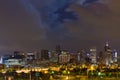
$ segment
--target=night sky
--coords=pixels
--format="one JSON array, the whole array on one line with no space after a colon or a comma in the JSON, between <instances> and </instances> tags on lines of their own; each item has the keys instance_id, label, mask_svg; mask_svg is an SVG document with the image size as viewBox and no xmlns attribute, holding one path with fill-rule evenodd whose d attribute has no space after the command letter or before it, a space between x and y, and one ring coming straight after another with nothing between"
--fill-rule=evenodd
<instances>
[{"instance_id":1,"label":"night sky","mask_svg":"<svg viewBox=\"0 0 120 80\"><path fill-rule=\"evenodd\" d=\"M36 50L47 49L54 50L56 45L59 44L65 49L72 50L76 50L86 48L84 49L89 48L93 46L95 46L99 49L103 48L106 41L109 41L112 48L120 49L120 4L119 6L120 0L1 0L0 3L0 54L2 54L10 52L17 50L28 51L32 51Z\"/></svg>"}]
</instances>

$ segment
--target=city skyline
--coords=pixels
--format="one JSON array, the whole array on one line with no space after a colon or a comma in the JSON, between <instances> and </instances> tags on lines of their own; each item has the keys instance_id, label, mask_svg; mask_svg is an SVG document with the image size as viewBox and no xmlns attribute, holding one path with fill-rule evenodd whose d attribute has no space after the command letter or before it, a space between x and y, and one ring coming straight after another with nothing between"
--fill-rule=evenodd
<instances>
[{"instance_id":1,"label":"city skyline","mask_svg":"<svg viewBox=\"0 0 120 80\"><path fill-rule=\"evenodd\" d=\"M33 0L35 1L29 0L17 0L8 1L10 0L6 0L4 1L0 1L0 28L1 26L0 33L0 55L8 52L12 52L18 50L22 51L27 50L27 51L31 50L31 51L35 50L46 49L55 49L55 46L58 44L62 45L65 49L71 50L87 48L87 49L93 46L95 46L102 50L105 42L110 40L110 45L118 50L120 49L120 43L119 45L120 39L119 31L120 27L120 11L119 0L79 0L76 2L73 0L63 0L59 1L55 0L47 1L49 0Z\"/></svg>"},{"instance_id":2,"label":"city skyline","mask_svg":"<svg viewBox=\"0 0 120 80\"><path fill-rule=\"evenodd\" d=\"M63 45L57 44L53 49L47 48L35 49L37 50L33 49L35 50L22 50L18 49L17 51L17 49L13 51L8 52L8 53L6 54L1 54L1 56L4 55L10 55L8 54L9 53L10 53L11 56L13 53L23 52L21 53L33 53L36 52L34 53L39 52L43 53L40 51L45 51L43 50L50 52L54 52L54 51L58 53L61 53L61 51L67 51L71 53L71 54L75 54L80 52L83 51L81 52L91 53L92 48L93 50L96 49L97 54L102 53L100 52L105 52L107 48L111 50L111 52L117 51L119 53L119 49L114 48L116 47L111 46L110 42L106 41L102 47L103 48L100 48L96 46L91 46L87 48L88 47L83 48L79 48L73 49L74 48L68 49L66 49ZM119 55L120 54L118 54L118 55Z\"/></svg>"}]
</instances>

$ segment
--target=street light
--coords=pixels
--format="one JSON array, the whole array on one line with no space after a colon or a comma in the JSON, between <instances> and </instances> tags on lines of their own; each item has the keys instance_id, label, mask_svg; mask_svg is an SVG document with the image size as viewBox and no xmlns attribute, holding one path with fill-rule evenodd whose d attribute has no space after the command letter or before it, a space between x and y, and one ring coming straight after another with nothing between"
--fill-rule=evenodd
<instances>
[{"instance_id":1,"label":"street light","mask_svg":"<svg viewBox=\"0 0 120 80\"><path fill-rule=\"evenodd\" d=\"M30 80L32 80L32 78L31 75L32 77L31 72L32 72L31 69L29 73L30 75Z\"/></svg>"},{"instance_id":2,"label":"street light","mask_svg":"<svg viewBox=\"0 0 120 80\"><path fill-rule=\"evenodd\" d=\"M100 80L101 76L101 72L98 72L98 79Z\"/></svg>"},{"instance_id":3,"label":"street light","mask_svg":"<svg viewBox=\"0 0 120 80\"><path fill-rule=\"evenodd\" d=\"M67 71L67 75L66 80L69 80L69 77L70 71Z\"/></svg>"},{"instance_id":4,"label":"street light","mask_svg":"<svg viewBox=\"0 0 120 80\"><path fill-rule=\"evenodd\" d=\"M67 75L66 80L69 80L69 76L68 77Z\"/></svg>"}]
</instances>

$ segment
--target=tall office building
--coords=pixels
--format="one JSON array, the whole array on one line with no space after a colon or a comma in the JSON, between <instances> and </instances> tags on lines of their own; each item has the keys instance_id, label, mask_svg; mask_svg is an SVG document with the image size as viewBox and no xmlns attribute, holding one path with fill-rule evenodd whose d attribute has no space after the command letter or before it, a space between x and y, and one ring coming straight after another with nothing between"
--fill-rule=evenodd
<instances>
[{"instance_id":1,"label":"tall office building","mask_svg":"<svg viewBox=\"0 0 120 80\"><path fill-rule=\"evenodd\" d=\"M97 62L97 58L96 54L97 56L97 51L96 47L93 47L90 49L90 53L91 63L96 64Z\"/></svg>"},{"instance_id":2,"label":"tall office building","mask_svg":"<svg viewBox=\"0 0 120 80\"><path fill-rule=\"evenodd\" d=\"M104 48L105 52L111 52L111 49L108 42L107 41Z\"/></svg>"},{"instance_id":3,"label":"tall office building","mask_svg":"<svg viewBox=\"0 0 120 80\"><path fill-rule=\"evenodd\" d=\"M59 61L58 59L59 63L64 63L62 64L67 63L70 61L70 53L67 51L62 51L60 55L59 56Z\"/></svg>"},{"instance_id":4,"label":"tall office building","mask_svg":"<svg viewBox=\"0 0 120 80\"><path fill-rule=\"evenodd\" d=\"M80 50L79 52L78 50L77 57L77 62L81 64L85 64L86 62L85 58L86 60L86 52L84 50Z\"/></svg>"},{"instance_id":5,"label":"tall office building","mask_svg":"<svg viewBox=\"0 0 120 80\"><path fill-rule=\"evenodd\" d=\"M117 62L118 54L116 50L114 50L113 53L113 62Z\"/></svg>"},{"instance_id":6,"label":"tall office building","mask_svg":"<svg viewBox=\"0 0 120 80\"><path fill-rule=\"evenodd\" d=\"M97 55L97 60L99 64L104 64L104 54L101 50Z\"/></svg>"},{"instance_id":7,"label":"tall office building","mask_svg":"<svg viewBox=\"0 0 120 80\"><path fill-rule=\"evenodd\" d=\"M34 64L35 60L35 54L33 52L29 52L25 54L27 55L26 58L26 64L29 66L33 66L35 63Z\"/></svg>"},{"instance_id":8,"label":"tall office building","mask_svg":"<svg viewBox=\"0 0 120 80\"><path fill-rule=\"evenodd\" d=\"M105 64L107 65L111 65L109 64L113 63L112 54L112 52L108 42L107 41L104 48L105 50Z\"/></svg>"},{"instance_id":9,"label":"tall office building","mask_svg":"<svg viewBox=\"0 0 120 80\"><path fill-rule=\"evenodd\" d=\"M61 46L60 45L56 45L56 52L57 54L61 54Z\"/></svg>"},{"instance_id":10,"label":"tall office building","mask_svg":"<svg viewBox=\"0 0 120 80\"><path fill-rule=\"evenodd\" d=\"M44 60L49 60L49 51L47 50L43 50L45 49L41 50L41 59Z\"/></svg>"},{"instance_id":11,"label":"tall office building","mask_svg":"<svg viewBox=\"0 0 120 80\"><path fill-rule=\"evenodd\" d=\"M50 54L50 61L53 62L58 62L58 54L57 56L56 51L51 51Z\"/></svg>"}]
</instances>

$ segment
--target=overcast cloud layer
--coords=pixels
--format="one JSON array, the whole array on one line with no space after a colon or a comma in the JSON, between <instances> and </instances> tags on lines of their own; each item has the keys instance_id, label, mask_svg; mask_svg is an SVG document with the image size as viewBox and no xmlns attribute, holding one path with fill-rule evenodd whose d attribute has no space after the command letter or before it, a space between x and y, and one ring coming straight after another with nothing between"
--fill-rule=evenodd
<instances>
[{"instance_id":1,"label":"overcast cloud layer","mask_svg":"<svg viewBox=\"0 0 120 80\"><path fill-rule=\"evenodd\" d=\"M2 55L4 52L18 50L39 50L43 48L46 49L54 49L54 48L56 44L60 44L65 47L63 48L70 49L74 49L89 48L93 46L97 46L99 48L103 47L105 42L106 41L110 41L112 47L117 49L120 48L120 43L119 45L120 39L120 34L119 36L120 30L120 7L119 5L120 1L118 0L79 0L75 2L73 1L75 0L3 0L1 1L0 2L0 38L0 51Z\"/></svg>"}]
</instances>

